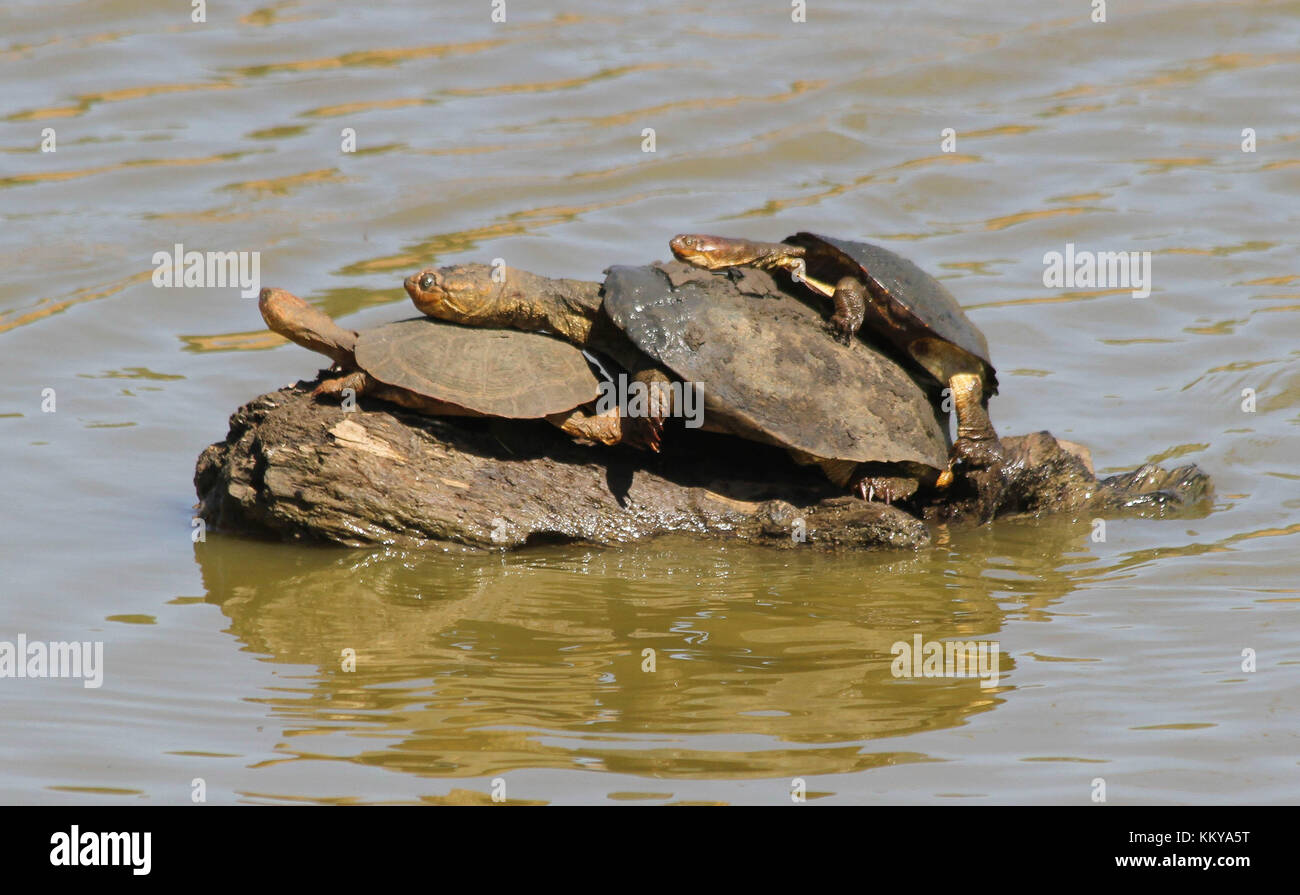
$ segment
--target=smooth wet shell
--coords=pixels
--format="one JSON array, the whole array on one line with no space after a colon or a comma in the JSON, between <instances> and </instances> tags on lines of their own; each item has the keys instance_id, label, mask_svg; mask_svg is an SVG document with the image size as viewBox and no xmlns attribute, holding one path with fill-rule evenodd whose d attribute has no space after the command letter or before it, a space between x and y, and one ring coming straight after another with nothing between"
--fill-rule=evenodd
<instances>
[{"instance_id":1,"label":"smooth wet shell","mask_svg":"<svg viewBox=\"0 0 1300 895\"><path fill-rule=\"evenodd\" d=\"M544 334L465 327L421 316L360 332L355 352L358 366L379 381L489 415L511 418L535 418L573 409L598 397L598 382L578 348Z\"/></svg>"},{"instance_id":2,"label":"smooth wet shell","mask_svg":"<svg viewBox=\"0 0 1300 895\"><path fill-rule=\"evenodd\" d=\"M830 286L842 275L861 275L873 280L879 291L908 311L935 335L973 355L988 366L988 378L992 387L991 392L997 390L986 337L969 319L953 295L937 280L908 259L877 245L800 232L785 240L789 244L801 246L808 250L809 274L813 276L820 258L834 258L841 272L831 279Z\"/></svg>"},{"instance_id":3,"label":"smooth wet shell","mask_svg":"<svg viewBox=\"0 0 1300 895\"><path fill-rule=\"evenodd\" d=\"M735 433L829 459L916 463L938 469L946 465L948 439L924 390L894 362L862 342L844 347L828 336L818 313L799 301L774 289L761 298L740 292L726 275L691 272L684 264L610 268L605 283L605 311L639 348L685 381L703 383L706 415L721 414ZM681 274L674 290L664 269Z\"/></svg>"}]
</instances>

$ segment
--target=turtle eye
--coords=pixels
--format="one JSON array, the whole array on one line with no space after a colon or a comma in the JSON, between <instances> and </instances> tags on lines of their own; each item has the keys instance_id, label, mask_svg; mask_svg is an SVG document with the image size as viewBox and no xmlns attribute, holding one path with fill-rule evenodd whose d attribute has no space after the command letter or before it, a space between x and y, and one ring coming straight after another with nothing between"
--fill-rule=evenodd
<instances>
[{"instance_id":1,"label":"turtle eye","mask_svg":"<svg viewBox=\"0 0 1300 895\"><path fill-rule=\"evenodd\" d=\"M419 288L424 291L430 291L436 284L436 279L432 274L426 273L420 277L418 284Z\"/></svg>"}]
</instances>

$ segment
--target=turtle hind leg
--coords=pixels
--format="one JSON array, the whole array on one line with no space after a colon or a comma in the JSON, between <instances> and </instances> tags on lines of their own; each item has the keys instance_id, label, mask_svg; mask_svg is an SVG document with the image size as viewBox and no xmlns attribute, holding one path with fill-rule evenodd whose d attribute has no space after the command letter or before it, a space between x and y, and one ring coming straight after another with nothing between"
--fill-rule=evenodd
<instances>
[{"instance_id":1,"label":"turtle hind leg","mask_svg":"<svg viewBox=\"0 0 1300 895\"><path fill-rule=\"evenodd\" d=\"M946 488L952 484L957 473L994 469L1005 463L1002 447L984 405L982 379L977 373L954 373L949 381L958 423L958 436L950 450L949 463L936 483L939 488Z\"/></svg>"},{"instance_id":2,"label":"turtle hind leg","mask_svg":"<svg viewBox=\"0 0 1300 895\"><path fill-rule=\"evenodd\" d=\"M355 397L359 397L370 391L373 386L373 381L366 373L357 371L336 378L323 380L312 392L312 396L316 398L327 396L343 398L345 390L350 389Z\"/></svg>"},{"instance_id":3,"label":"turtle hind leg","mask_svg":"<svg viewBox=\"0 0 1300 895\"><path fill-rule=\"evenodd\" d=\"M888 505L892 504L895 496L889 479L884 479L877 477L867 476L858 480L854 486L854 493L862 499L869 502L879 500Z\"/></svg>"},{"instance_id":4,"label":"turtle hind leg","mask_svg":"<svg viewBox=\"0 0 1300 895\"><path fill-rule=\"evenodd\" d=\"M546 419L570 436L584 441L595 442L611 446L623 442L625 437L622 418L615 407L611 411L597 414L590 414L581 409L549 415Z\"/></svg>"},{"instance_id":5,"label":"turtle hind leg","mask_svg":"<svg viewBox=\"0 0 1300 895\"><path fill-rule=\"evenodd\" d=\"M831 482L850 491L866 501L882 501L887 504L908 499L918 491L920 481L916 476L908 474L910 470L901 469L896 464L833 459L815 459L792 451L796 462L806 463L811 462L819 466Z\"/></svg>"},{"instance_id":6,"label":"turtle hind leg","mask_svg":"<svg viewBox=\"0 0 1300 895\"><path fill-rule=\"evenodd\" d=\"M904 501L913 496L919 488L919 481L915 478L906 476L882 474L877 475L863 474L852 483L852 490L859 497L867 501L881 501L891 506L895 501Z\"/></svg>"},{"instance_id":7,"label":"turtle hind leg","mask_svg":"<svg viewBox=\"0 0 1300 895\"><path fill-rule=\"evenodd\" d=\"M865 285L858 279L850 276L842 278L837 284L832 296L835 310L827 322L828 331L842 344L849 345L863 323L867 304L867 293Z\"/></svg>"}]
</instances>

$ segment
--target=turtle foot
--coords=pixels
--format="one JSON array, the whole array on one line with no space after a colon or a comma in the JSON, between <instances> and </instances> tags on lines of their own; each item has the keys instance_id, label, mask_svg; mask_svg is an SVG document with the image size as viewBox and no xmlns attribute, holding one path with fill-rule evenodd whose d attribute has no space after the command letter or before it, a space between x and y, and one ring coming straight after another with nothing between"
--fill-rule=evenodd
<instances>
[{"instance_id":1,"label":"turtle foot","mask_svg":"<svg viewBox=\"0 0 1300 895\"><path fill-rule=\"evenodd\" d=\"M588 414L580 408L567 413L561 412L547 416L546 420L580 442L591 444L603 444L609 446L621 443L626 435L622 419L617 413Z\"/></svg>"},{"instance_id":2,"label":"turtle foot","mask_svg":"<svg viewBox=\"0 0 1300 895\"><path fill-rule=\"evenodd\" d=\"M347 390L351 391L353 397L359 396L365 392L368 381L366 374L359 372L354 372L349 374L335 378L322 381L311 393L313 398L319 398L326 396L344 399L348 397Z\"/></svg>"},{"instance_id":3,"label":"turtle foot","mask_svg":"<svg viewBox=\"0 0 1300 895\"><path fill-rule=\"evenodd\" d=\"M665 421L674 408L668 375L658 368L647 368L636 373L633 377L633 385L642 385L645 395L645 404L637 410L628 409L633 414L624 421L633 444L658 453L662 446Z\"/></svg>"},{"instance_id":4,"label":"turtle foot","mask_svg":"<svg viewBox=\"0 0 1300 895\"><path fill-rule=\"evenodd\" d=\"M633 446L645 449L657 453L662 450L664 422L662 417L648 416L628 418L624 420L625 441Z\"/></svg>"},{"instance_id":5,"label":"turtle foot","mask_svg":"<svg viewBox=\"0 0 1300 895\"><path fill-rule=\"evenodd\" d=\"M865 476L852 483L852 490L860 498L867 501L879 501L889 505L898 500L905 500L913 495L919 486L915 479L892 476Z\"/></svg>"},{"instance_id":6,"label":"turtle foot","mask_svg":"<svg viewBox=\"0 0 1300 895\"><path fill-rule=\"evenodd\" d=\"M950 450L949 465L940 475L935 485L946 492L945 500L954 506L965 505L967 518L974 518L982 522L990 521L1002 510L1007 492L1009 468L1005 452L997 437L981 438L959 436Z\"/></svg>"},{"instance_id":7,"label":"turtle foot","mask_svg":"<svg viewBox=\"0 0 1300 895\"><path fill-rule=\"evenodd\" d=\"M848 345L856 333L863 325L867 303L866 287L853 277L845 277L840 280L831 296L835 310L828 322L831 331L842 344Z\"/></svg>"},{"instance_id":8,"label":"turtle foot","mask_svg":"<svg viewBox=\"0 0 1300 895\"><path fill-rule=\"evenodd\" d=\"M839 343L846 346L851 345L853 337L857 330L849 320L843 319L840 315L836 314L827 321L826 330Z\"/></svg>"},{"instance_id":9,"label":"turtle foot","mask_svg":"<svg viewBox=\"0 0 1300 895\"><path fill-rule=\"evenodd\" d=\"M968 475L975 472L999 468L1005 464L1005 455L1001 443L996 437L978 438L959 436L950 450L948 467L939 475L936 486L940 488L949 488L959 475Z\"/></svg>"}]
</instances>

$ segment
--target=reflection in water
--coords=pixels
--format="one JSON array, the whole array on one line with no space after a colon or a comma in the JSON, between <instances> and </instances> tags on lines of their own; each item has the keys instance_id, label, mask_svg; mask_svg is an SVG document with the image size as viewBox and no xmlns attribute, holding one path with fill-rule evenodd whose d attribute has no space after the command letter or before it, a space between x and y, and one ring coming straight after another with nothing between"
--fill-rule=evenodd
<instances>
[{"instance_id":1,"label":"reflection in water","mask_svg":"<svg viewBox=\"0 0 1300 895\"><path fill-rule=\"evenodd\" d=\"M1052 523L1009 525L1001 532L961 531L962 551L939 548L921 554L829 557L730 547L705 554L672 538L621 550L553 548L506 556L424 556L409 552L341 553L217 537L195 547L209 601L220 606L243 645L278 662L317 666L318 672L301 691L258 695L284 724L292 758L322 759L321 741L299 736L347 733L349 746L327 750L335 757L431 776L475 777L529 767L601 770L665 777L755 777L834 773L928 759L920 753L881 749L868 741L961 724L974 713L992 710L1010 694L1015 662L1003 650L1001 687L984 691L976 679L893 679L891 645L920 633L926 639L996 639L1008 609L1036 618L1074 586L1075 567L1088 562L1085 525ZM340 670L345 649L356 650L356 672ZM646 647L657 652L654 673L641 671ZM1040 547L1032 555L1020 548L1025 540Z\"/></svg>"}]
</instances>

